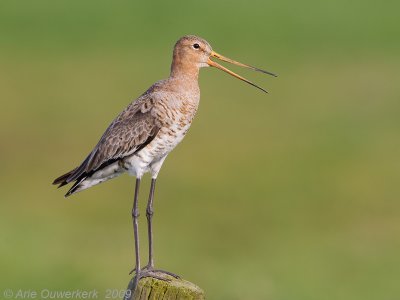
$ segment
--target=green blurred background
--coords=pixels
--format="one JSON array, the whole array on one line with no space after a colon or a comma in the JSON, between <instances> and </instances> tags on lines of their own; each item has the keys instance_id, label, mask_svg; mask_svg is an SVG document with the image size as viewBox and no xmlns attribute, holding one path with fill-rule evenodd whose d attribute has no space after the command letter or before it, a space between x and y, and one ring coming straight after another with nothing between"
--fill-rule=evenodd
<instances>
[{"instance_id":1,"label":"green blurred background","mask_svg":"<svg viewBox=\"0 0 400 300\"><path fill-rule=\"evenodd\" d=\"M208 40L215 50L229 57L267 69L280 75L277 79L257 73L231 68L271 91L267 95L215 69L201 70L202 99L196 119L186 139L168 158L160 174L155 199L155 243L156 265L179 274L203 288L209 299L353 299L400 299L400 138L400 42L399 1L346 0L330 1L171 1L139 3L132 1L41 1L0 1L0 149L1 161L0 242L1 296L4 289L98 290L102 299L107 289L124 289L131 277L127 275L134 263L133 238L130 215L134 185L133 177L124 176L66 199L51 183L54 178L74 167L87 155L109 123L123 108L156 81L168 76L173 44L181 35L196 34ZM147 250L144 210L140 221L144 264ZM141 191L141 209L145 208L149 184L147 175Z\"/></svg>"}]
</instances>

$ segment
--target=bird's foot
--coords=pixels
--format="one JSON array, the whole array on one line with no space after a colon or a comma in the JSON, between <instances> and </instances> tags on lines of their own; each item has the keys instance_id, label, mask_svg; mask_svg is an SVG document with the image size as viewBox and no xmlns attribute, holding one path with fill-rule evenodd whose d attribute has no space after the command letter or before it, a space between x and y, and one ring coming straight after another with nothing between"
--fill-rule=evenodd
<instances>
[{"instance_id":1,"label":"bird's foot","mask_svg":"<svg viewBox=\"0 0 400 300\"><path fill-rule=\"evenodd\" d=\"M180 279L180 276L168 271L163 270L159 269L155 269L154 266L148 265L147 265L141 269L139 273L140 274L144 273L150 275L144 276L139 276L140 278L145 277L152 277L163 280L170 280L167 278L165 278L157 275L156 273L160 273L168 275L173 277L177 279ZM136 271L136 268L132 269L129 274L131 274Z\"/></svg>"},{"instance_id":2,"label":"bird's foot","mask_svg":"<svg viewBox=\"0 0 400 300\"><path fill-rule=\"evenodd\" d=\"M166 281L170 281L171 279L167 277L156 274L156 272L142 269L139 273L136 273L135 277L135 281L139 281L141 278L150 277L161 280Z\"/></svg>"},{"instance_id":3,"label":"bird's foot","mask_svg":"<svg viewBox=\"0 0 400 300\"><path fill-rule=\"evenodd\" d=\"M155 272L141 269L139 272L136 272L135 276L132 280L132 285L130 285L131 292L133 293L135 292L138 285L140 279L147 277L149 277L164 281L171 281L171 278L169 278L166 276L156 274ZM136 270L132 270L131 273L134 271Z\"/></svg>"},{"instance_id":4,"label":"bird's foot","mask_svg":"<svg viewBox=\"0 0 400 300\"><path fill-rule=\"evenodd\" d=\"M164 270L158 269L154 269L154 267L150 266L146 265L148 266L143 267L150 272L159 273L165 274L173 277L177 279L180 279L180 276L171 272Z\"/></svg>"}]
</instances>

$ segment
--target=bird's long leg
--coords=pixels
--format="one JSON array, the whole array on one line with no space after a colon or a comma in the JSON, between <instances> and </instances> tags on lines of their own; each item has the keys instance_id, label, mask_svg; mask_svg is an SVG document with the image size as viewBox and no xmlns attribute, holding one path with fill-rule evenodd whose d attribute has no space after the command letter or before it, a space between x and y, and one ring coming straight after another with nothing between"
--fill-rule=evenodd
<instances>
[{"instance_id":1,"label":"bird's long leg","mask_svg":"<svg viewBox=\"0 0 400 300\"><path fill-rule=\"evenodd\" d=\"M152 222L152 218L154 213L153 208L154 191L155 191L156 178L152 178L150 192L147 206L146 213L148 229L148 233L149 251L149 259L147 267L152 269L153 267L154 269L154 260L153 253L154 255L153 248L153 239Z\"/></svg>"},{"instance_id":2,"label":"bird's long leg","mask_svg":"<svg viewBox=\"0 0 400 300\"><path fill-rule=\"evenodd\" d=\"M149 254L149 259L148 264L143 268L149 271L153 271L167 274L176 278L179 278L179 276L171 272L163 270L158 269L154 269L154 259L153 240L152 219L154 213L153 206L153 202L156 182L156 178L152 178L149 196L146 212L147 221L148 229Z\"/></svg>"},{"instance_id":3,"label":"bird's long leg","mask_svg":"<svg viewBox=\"0 0 400 300\"><path fill-rule=\"evenodd\" d=\"M135 186L134 201L132 211L133 227L134 231L135 249L135 269L136 274L133 280L132 292L134 292L139 282L140 278L147 277L153 277L162 280L170 280L167 278L165 278L153 273L153 268L144 267L141 271L140 264L139 242L138 221L139 216L138 201L139 191L141 179L137 177ZM152 181L152 189L154 195L154 187ZM163 272L168 274L170 272Z\"/></svg>"},{"instance_id":4,"label":"bird's long leg","mask_svg":"<svg viewBox=\"0 0 400 300\"><path fill-rule=\"evenodd\" d=\"M140 266L139 245L138 221L139 215L138 202L138 198L141 179L140 178L136 178L136 182L134 196L134 201L132 211L133 227L134 231L135 249L135 265L136 273L134 286L136 287L139 279Z\"/></svg>"}]
</instances>

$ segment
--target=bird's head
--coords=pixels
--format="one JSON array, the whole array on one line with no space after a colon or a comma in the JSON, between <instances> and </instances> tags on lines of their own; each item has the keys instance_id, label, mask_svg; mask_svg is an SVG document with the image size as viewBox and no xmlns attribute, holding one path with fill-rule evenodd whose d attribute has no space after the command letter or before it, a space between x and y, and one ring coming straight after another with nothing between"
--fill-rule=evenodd
<instances>
[{"instance_id":1,"label":"bird's head","mask_svg":"<svg viewBox=\"0 0 400 300\"><path fill-rule=\"evenodd\" d=\"M229 70L211 59L212 57L226 62L274 76L275 78L277 75L261 69L235 61L213 51L211 45L205 40L199 37L192 35L188 35L179 39L175 45L173 54L172 73L179 70L184 70L188 71L193 69L198 72L198 68L211 66L219 69L247 83L256 87L265 92L267 92L266 90L256 85L245 78Z\"/></svg>"}]
</instances>

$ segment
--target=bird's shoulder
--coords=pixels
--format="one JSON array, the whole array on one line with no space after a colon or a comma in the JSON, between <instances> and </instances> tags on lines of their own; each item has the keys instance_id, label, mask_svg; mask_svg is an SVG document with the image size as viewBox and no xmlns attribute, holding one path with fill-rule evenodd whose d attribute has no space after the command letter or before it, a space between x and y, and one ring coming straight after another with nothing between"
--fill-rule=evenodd
<instances>
[{"instance_id":1,"label":"bird's shoulder","mask_svg":"<svg viewBox=\"0 0 400 300\"><path fill-rule=\"evenodd\" d=\"M125 137L124 142L128 139L134 140L146 133L151 134L154 128L161 128L168 120L166 110L171 109L178 109L185 104L187 97L186 95L172 89L173 83L170 79L165 79L159 81L154 84L138 98L130 103L113 121L107 129L101 139L99 143L104 143L110 140L116 142L115 138L116 134L121 139L121 131Z\"/></svg>"}]
</instances>

